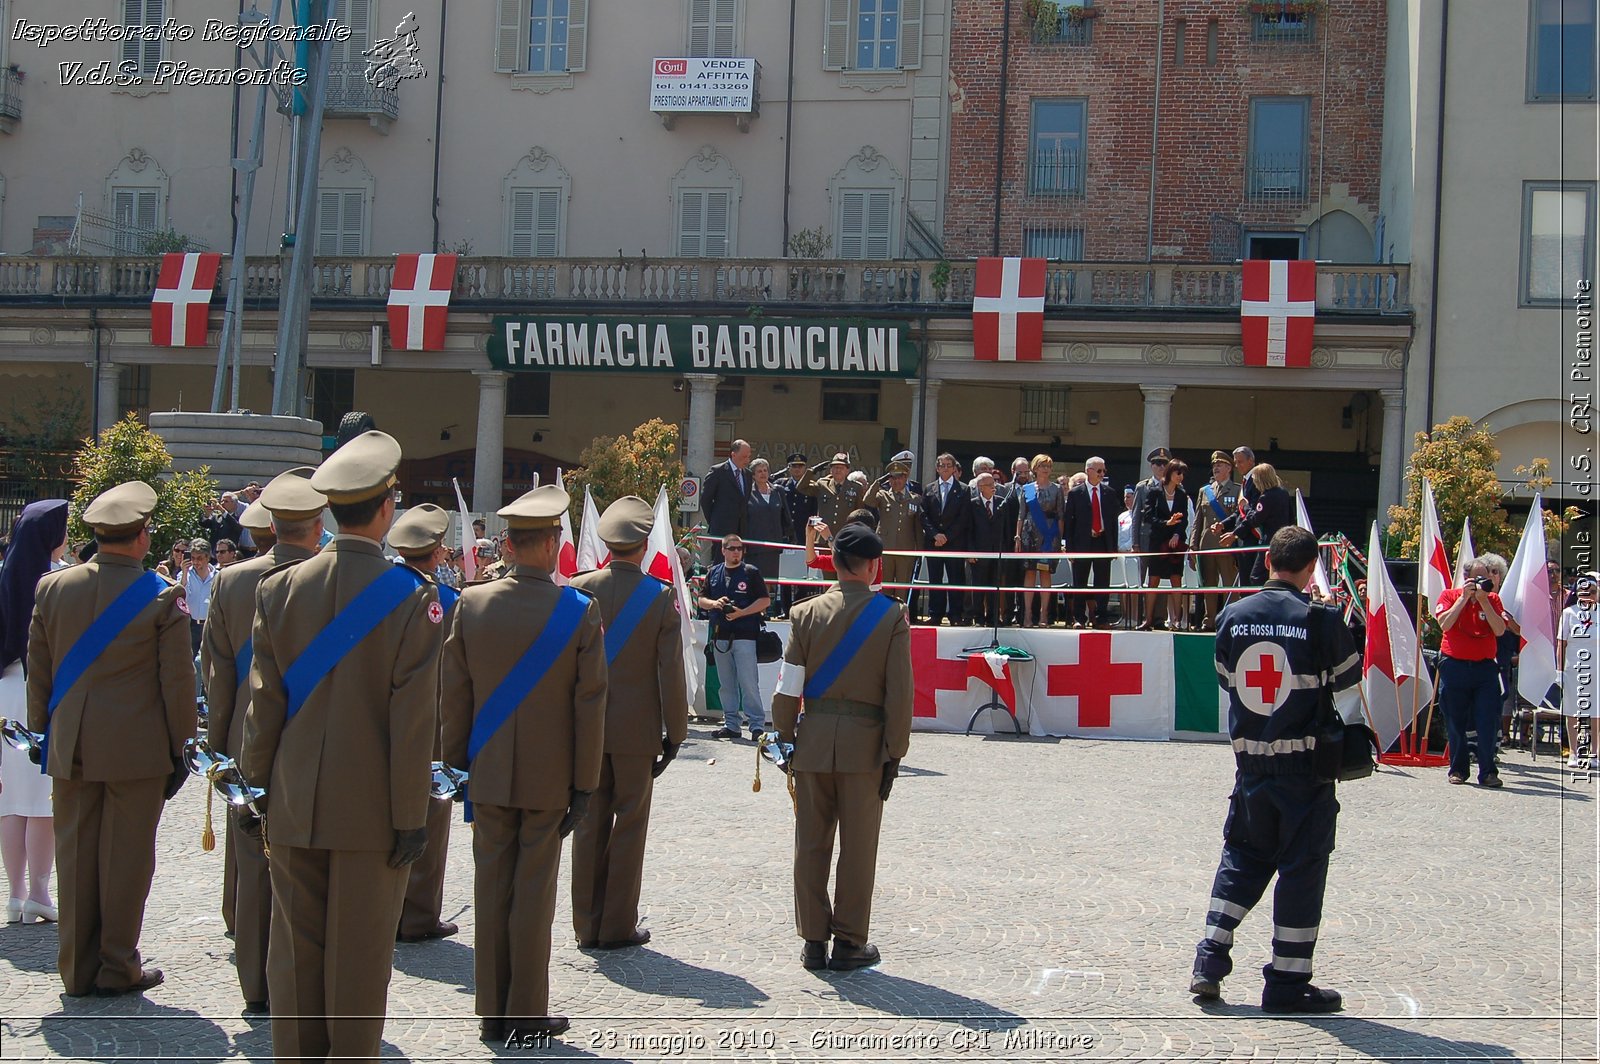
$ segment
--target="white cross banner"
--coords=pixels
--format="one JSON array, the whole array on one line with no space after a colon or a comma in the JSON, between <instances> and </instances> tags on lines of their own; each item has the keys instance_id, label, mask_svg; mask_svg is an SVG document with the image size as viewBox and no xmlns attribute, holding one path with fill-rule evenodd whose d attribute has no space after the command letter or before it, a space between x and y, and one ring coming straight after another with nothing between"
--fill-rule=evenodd
<instances>
[{"instance_id":1,"label":"white cross banner","mask_svg":"<svg viewBox=\"0 0 1600 1064\"><path fill-rule=\"evenodd\" d=\"M1245 366L1310 368L1312 355L1316 289L1316 263L1310 260L1247 260L1242 263L1241 323Z\"/></svg>"},{"instance_id":2,"label":"white cross banner","mask_svg":"<svg viewBox=\"0 0 1600 1064\"><path fill-rule=\"evenodd\" d=\"M398 350L438 351L444 348L449 305L456 271L457 254L416 254L397 254L388 303L388 319L391 345Z\"/></svg>"},{"instance_id":3,"label":"white cross banner","mask_svg":"<svg viewBox=\"0 0 1600 1064\"><path fill-rule=\"evenodd\" d=\"M977 260L973 306L974 360L999 361L1041 361L1046 288L1046 263L1043 258L981 258Z\"/></svg>"},{"instance_id":4,"label":"white cross banner","mask_svg":"<svg viewBox=\"0 0 1600 1064\"><path fill-rule=\"evenodd\" d=\"M220 253L169 253L164 255L151 305L151 343L155 346L205 346L210 305L220 267Z\"/></svg>"}]
</instances>

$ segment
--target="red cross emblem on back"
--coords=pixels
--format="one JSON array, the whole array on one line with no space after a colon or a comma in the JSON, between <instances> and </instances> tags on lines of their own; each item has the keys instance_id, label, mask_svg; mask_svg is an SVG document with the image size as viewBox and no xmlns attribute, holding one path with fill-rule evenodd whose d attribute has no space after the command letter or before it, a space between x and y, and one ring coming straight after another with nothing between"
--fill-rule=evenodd
<instances>
[{"instance_id":1,"label":"red cross emblem on back","mask_svg":"<svg viewBox=\"0 0 1600 1064\"><path fill-rule=\"evenodd\" d=\"M1270 656L1264 655L1259 660L1258 669L1247 671L1245 675L1246 686L1259 690L1265 703L1275 703L1277 693L1284 677Z\"/></svg>"},{"instance_id":2,"label":"red cross emblem on back","mask_svg":"<svg viewBox=\"0 0 1600 1064\"><path fill-rule=\"evenodd\" d=\"M1272 642L1260 641L1247 646L1236 660L1234 668L1234 693L1240 704L1251 712L1266 717L1283 704L1292 685L1292 678L1286 654L1282 647Z\"/></svg>"}]
</instances>

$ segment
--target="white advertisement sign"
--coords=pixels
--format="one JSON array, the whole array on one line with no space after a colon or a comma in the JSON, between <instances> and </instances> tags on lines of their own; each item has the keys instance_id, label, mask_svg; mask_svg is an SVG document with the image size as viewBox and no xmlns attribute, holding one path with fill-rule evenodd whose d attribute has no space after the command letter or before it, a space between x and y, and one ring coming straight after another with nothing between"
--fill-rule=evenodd
<instances>
[{"instance_id":1,"label":"white advertisement sign","mask_svg":"<svg viewBox=\"0 0 1600 1064\"><path fill-rule=\"evenodd\" d=\"M758 64L753 58L658 58L653 61L653 73L650 109L654 112L689 112L746 113L754 111Z\"/></svg>"}]
</instances>

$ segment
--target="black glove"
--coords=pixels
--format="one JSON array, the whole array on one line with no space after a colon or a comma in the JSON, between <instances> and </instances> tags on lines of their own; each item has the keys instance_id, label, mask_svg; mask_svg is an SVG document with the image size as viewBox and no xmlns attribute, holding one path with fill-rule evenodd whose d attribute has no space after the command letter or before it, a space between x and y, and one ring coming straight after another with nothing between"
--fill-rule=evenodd
<instances>
[{"instance_id":1,"label":"black glove","mask_svg":"<svg viewBox=\"0 0 1600 1064\"><path fill-rule=\"evenodd\" d=\"M188 775L187 769L180 758L172 757L173 770L168 779L164 792L164 801L170 801L180 791L187 779Z\"/></svg>"},{"instance_id":2,"label":"black glove","mask_svg":"<svg viewBox=\"0 0 1600 1064\"><path fill-rule=\"evenodd\" d=\"M679 744L672 743L669 739L663 738L662 747L662 756L655 760L651 772L653 779L659 777L676 757L679 750Z\"/></svg>"},{"instance_id":3,"label":"black glove","mask_svg":"<svg viewBox=\"0 0 1600 1064\"><path fill-rule=\"evenodd\" d=\"M32 763L36 766L42 766L42 750L39 746L35 745L27 748L27 756Z\"/></svg>"},{"instance_id":4,"label":"black glove","mask_svg":"<svg viewBox=\"0 0 1600 1064\"><path fill-rule=\"evenodd\" d=\"M885 801L889 798L894 782L898 775L900 764L900 759L892 759L885 763L882 769L882 775L879 793L880 799Z\"/></svg>"},{"instance_id":5,"label":"black glove","mask_svg":"<svg viewBox=\"0 0 1600 1064\"><path fill-rule=\"evenodd\" d=\"M425 826L417 828L397 831L395 845L387 864L392 870L408 866L423 856L427 845L427 834Z\"/></svg>"},{"instance_id":6,"label":"black glove","mask_svg":"<svg viewBox=\"0 0 1600 1064\"><path fill-rule=\"evenodd\" d=\"M259 839L261 832L262 818L248 809L241 809L236 812L234 824L237 829L253 839Z\"/></svg>"},{"instance_id":7,"label":"black glove","mask_svg":"<svg viewBox=\"0 0 1600 1064\"><path fill-rule=\"evenodd\" d=\"M586 814L591 792L585 792L574 789L572 790L568 809L559 826L558 831L560 838L566 838Z\"/></svg>"}]
</instances>

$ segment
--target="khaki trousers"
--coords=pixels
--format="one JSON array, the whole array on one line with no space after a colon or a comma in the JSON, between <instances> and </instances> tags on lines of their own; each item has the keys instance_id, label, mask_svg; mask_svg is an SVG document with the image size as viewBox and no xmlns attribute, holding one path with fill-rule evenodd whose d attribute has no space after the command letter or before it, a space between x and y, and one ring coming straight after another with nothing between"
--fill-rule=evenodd
<instances>
[{"instance_id":1,"label":"khaki trousers","mask_svg":"<svg viewBox=\"0 0 1600 1064\"><path fill-rule=\"evenodd\" d=\"M1238 565L1233 554L1203 554L1198 556L1200 582L1202 586L1231 586L1236 578ZM1225 598L1225 594L1202 594L1201 597L1207 624L1214 627L1219 607Z\"/></svg>"},{"instance_id":2,"label":"khaki trousers","mask_svg":"<svg viewBox=\"0 0 1600 1064\"><path fill-rule=\"evenodd\" d=\"M229 809L228 835L233 841L236 858L237 884L234 908L235 918L235 956L240 988L246 1002L260 1002L270 998L267 972L273 899L270 867L259 836L253 837L235 827L232 820L233 810Z\"/></svg>"},{"instance_id":3,"label":"khaki trousers","mask_svg":"<svg viewBox=\"0 0 1600 1064\"><path fill-rule=\"evenodd\" d=\"M824 942L830 935L858 946L868 943L878 841L884 803L878 796L882 773L820 773L796 772L797 804L794 876L796 927L802 939ZM836 829L840 846L835 891L830 907L828 883Z\"/></svg>"},{"instance_id":4,"label":"khaki trousers","mask_svg":"<svg viewBox=\"0 0 1600 1064\"><path fill-rule=\"evenodd\" d=\"M650 774L655 759L648 755L623 755L604 754L599 785L591 798L587 814L573 834L572 873L573 930L580 944L621 941L632 935L638 923L638 909L654 779Z\"/></svg>"},{"instance_id":5,"label":"khaki trousers","mask_svg":"<svg viewBox=\"0 0 1600 1064\"><path fill-rule=\"evenodd\" d=\"M236 915L238 870L235 835L236 831L231 815L225 815L223 887L221 910L226 931L231 934L236 933ZM225 814L229 811L225 805L224 810Z\"/></svg>"},{"instance_id":6,"label":"khaki trousers","mask_svg":"<svg viewBox=\"0 0 1600 1064\"><path fill-rule=\"evenodd\" d=\"M408 882L399 925L399 934L414 937L431 933L442 920L444 881L448 858L449 835L453 818L453 801L430 799L429 812L426 820L427 844L423 857L409 866Z\"/></svg>"},{"instance_id":7,"label":"khaki trousers","mask_svg":"<svg viewBox=\"0 0 1600 1064\"><path fill-rule=\"evenodd\" d=\"M566 810L535 811L475 803L473 841L475 869L476 938L474 952L477 1013L481 1016L529 1019L549 1015L549 962L561 844L558 828Z\"/></svg>"},{"instance_id":8,"label":"khaki trousers","mask_svg":"<svg viewBox=\"0 0 1600 1064\"><path fill-rule=\"evenodd\" d=\"M141 977L143 969L138 947L144 912L154 873L156 834L164 803L165 776L142 780L97 782L57 779L53 781L59 914L59 972L68 995L83 996L98 988L113 989L129 986Z\"/></svg>"},{"instance_id":9,"label":"khaki trousers","mask_svg":"<svg viewBox=\"0 0 1600 1064\"><path fill-rule=\"evenodd\" d=\"M886 584L905 584L910 582L917 558L905 556L884 556L882 560L882 581ZM884 590L902 603L908 601L909 589L889 587Z\"/></svg>"},{"instance_id":10,"label":"khaki trousers","mask_svg":"<svg viewBox=\"0 0 1600 1064\"><path fill-rule=\"evenodd\" d=\"M406 884L406 870L388 868L390 852L311 849L271 843L269 838L273 908L268 965L275 1060L379 1059L398 919Z\"/></svg>"}]
</instances>

